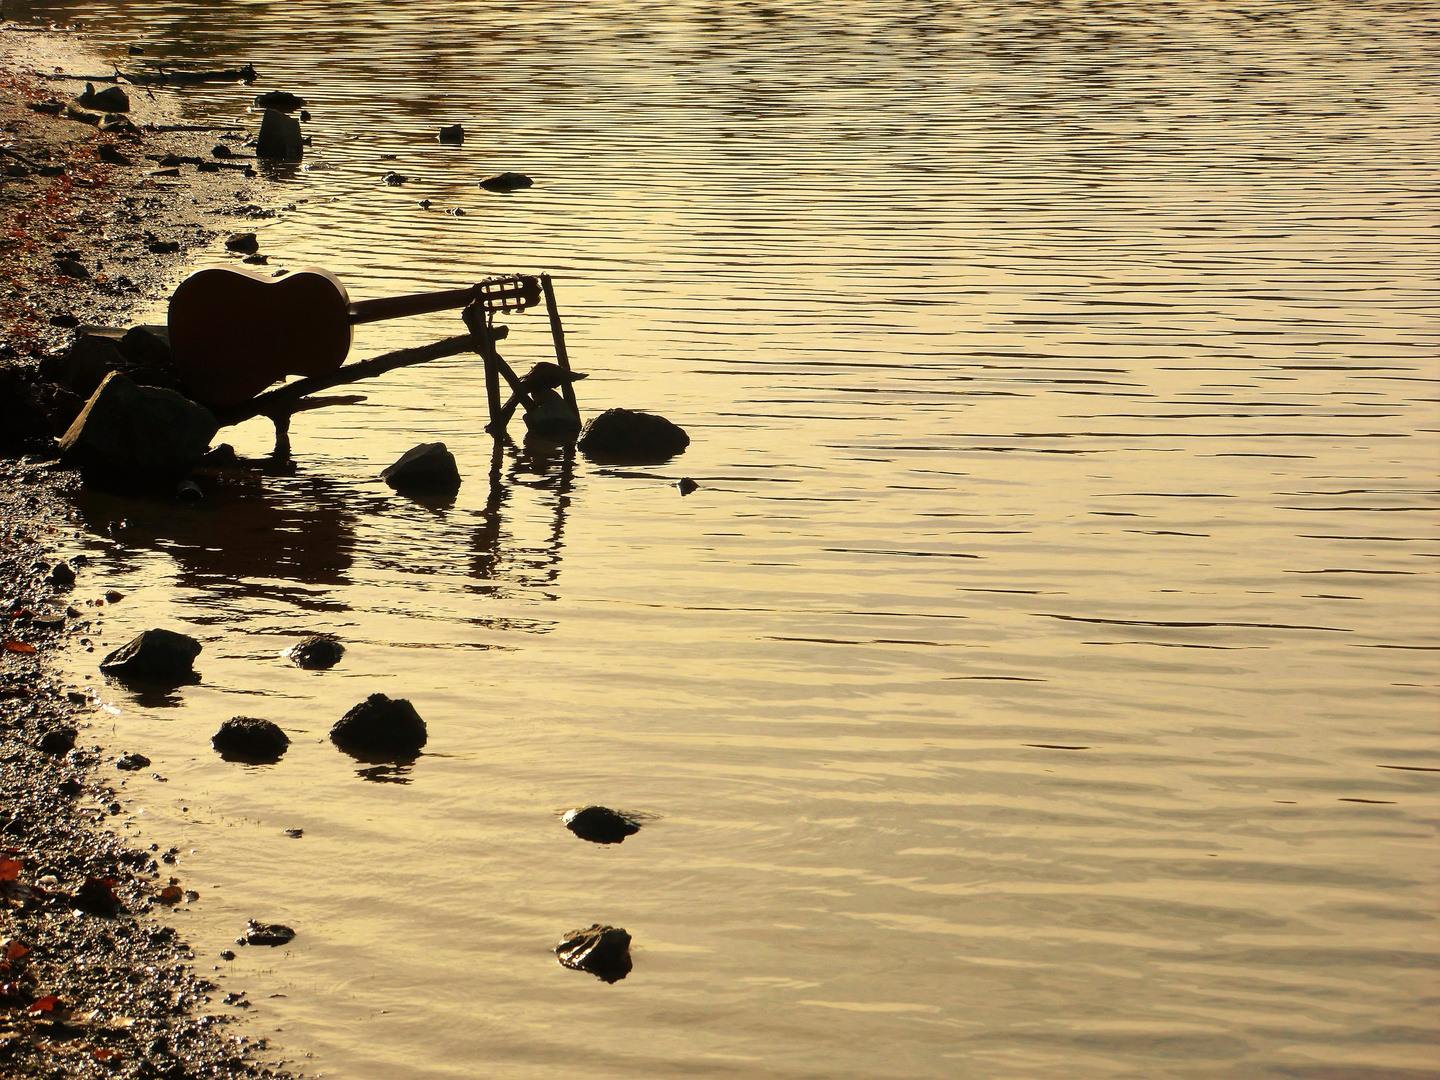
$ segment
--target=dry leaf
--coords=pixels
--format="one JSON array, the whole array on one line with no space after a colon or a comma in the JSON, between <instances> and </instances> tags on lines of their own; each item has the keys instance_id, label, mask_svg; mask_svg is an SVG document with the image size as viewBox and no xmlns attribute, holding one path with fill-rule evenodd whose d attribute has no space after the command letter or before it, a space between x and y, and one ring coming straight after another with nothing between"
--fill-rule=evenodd
<instances>
[{"instance_id":1,"label":"dry leaf","mask_svg":"<svg viewBox=\"0 0 1440 1080\"><path fill-rule=\"evenodd\" d=\"M19 861L4 858L0 858L0 882L7 881L14 881L18 880L19 873L24 864Z\"/></svg>"},{"instance_id":2,"label":"dry leaf","mask_svg":"<svg viewBox=\"0 0 1440 1080\"><path fill-rule=\"evenodd\" d=\"M17 639L7 639L4 643L4 650L12 652L26 654L37 652L37 648L33 645Z\"/></svg>"}]
</instances>

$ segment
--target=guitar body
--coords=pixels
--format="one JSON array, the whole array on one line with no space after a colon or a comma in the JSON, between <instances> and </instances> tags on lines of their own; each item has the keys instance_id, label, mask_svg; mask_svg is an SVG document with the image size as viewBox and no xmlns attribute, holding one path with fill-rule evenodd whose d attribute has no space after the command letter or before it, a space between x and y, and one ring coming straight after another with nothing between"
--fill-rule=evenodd
<instances>
[{"instance_id":1,"label":"guitar body","mask_svg":"<svg viewBox=\"0 0 1440 1080\"><path fill-rule=\"evenodd\" d=\"M287 375L317 376L332 372L343 364L352 344L352 313L347 291L335 276L319 268L305 268L277 279L246 271L214 266L186 276L170 299L168 314L170 342L177 371L197 402L212 406L228 406L248 400Z\"/></svg>"}]
</instances>

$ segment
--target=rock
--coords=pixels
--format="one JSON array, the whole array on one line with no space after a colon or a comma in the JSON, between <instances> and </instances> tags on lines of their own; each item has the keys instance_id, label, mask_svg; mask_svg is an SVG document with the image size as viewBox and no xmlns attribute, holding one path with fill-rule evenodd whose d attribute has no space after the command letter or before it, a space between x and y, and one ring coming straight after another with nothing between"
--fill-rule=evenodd
<instances>
[{"instance_id":1,"label":"rock","mask_svg":"<svg viewBox=\"0 0 1440 1080\"><path fill-rule=\"evenodd\" d=\"M621 844L626 837L638 832L641 826L633 818L602 806L588 806L567 811L561 819L567 828L579 838L598 844Z\"/></svg>"},{"instance_id":2,"label":"rock","mask_svg":"<svg viewBox=\"0 0 1440 1080\"><path fill-rule=\"evenodd\" d=\"M699 484L689 477L683 477L675 485L682 496L687 496L699 488Z\"/></svg>"},{"instance_id":3,"label":"rock","mask_svg":"<svg viewBox=\"0 0 1440 1080\"><path fill-rule=\"evenodd\" d=\"M202 458L219 426L210 411L171 389L138 385L118 372L107 375L60 440L61 459L84 468L88 477L120 486L135 486L156 478L177 478L185 475Z\"/></svg>"},{"instance_id":4,"label":"rock","mask_svg":"<svg viewBox=\"0 0 1440 1080\"><path fill-rule=\"evenodd\" d=\"M303 828L288 828L284 830L284 834L289 838L298 839L303 837L304 832Z\"/></svg>"},{"instance_id":5,"label":"rock","mask_svg":"<svg viewBox=\"0 0 1440 1080\"><path fill-rule=\"evenodd\" d=\"M559 365L548 361L540 361L533 365L529 371L519 380L527 391L533 392L542 389L560 389L567 381L572 383L589 377L586 373L572 371L567 374Z\"/></svg>"},{"instance_id":6,"label":"rock","mask_svg":"<svg viewBox=\"0 0 1440 1080\"><path fill-rule=\"evenodd\" d=\"M308 670L325 670L334 666L343 656L344 646L331 635L314 635L303 640L282 653L287 658L296 666Z\"/></svg>"},{"instance_id":7,"label":"rock","mask_svg":"<svg viewBox=\"0 0 1440 1080\"><path fill-rule=\"evenodd\" d=\"M75 258L60 257L56 259L58 271L65 276L80 279L87 279L90 275L88 269Z\"/></svg>"},{"instance_id":8,"label":"rock","mask_svg":"<svg viewBox=\"0 0 1440 1080\"><path fill-rule=\"evenodd\" d=\"M479 186L489 191L505 193L526 188L533 186L533 181L527 176L514 172L507 171L480 181Z\"/></svg>"},{"instance_id":9,"label":"rock","mask_svg":"<svg viewBox=\"0 0 1440 1080\"><path fill-rule=\"evenodd\" d=\"M125 166L133 165L133 161L112 144L106 143L100 145L97 149L97 156L102 162Z\"/></svg>"},{"instance_id":10,"label":"rock","mask_svg":"<svg viewBox=\"0 0 1440 1080\"><path fill-rule=\"evenodd\" d=\"M633 967L629 951L632 938L625 929L596 923L587 929L570 931L554 950L563 966L589 972L611 984L625 978Z\"/></svg>"},{"instance_id":11,"label":"rock","mask_svg":"<svg viewBox=\"0 0 1440 1080\"><path fill-rule=\"evenodd\" d=\"M117 603L124 598L125 594L117 590L107 590L103 597L106 603L112 604Z\"/></svg>"},{"instance_id":12,"label":"rock","mask_svg":"<svg viewBox=\"0 0 1440 1080\"><path fill-rule=\"evenodd\" d=\"M426 743L428 738L425 723L407 699L391 699L382 693L375 693L346 712L330 731L330 738L336 745L352 753L403 756L415 755Z\"/></svg>"},{"instance_id":13,"label":"rock","mask_svg":"<svg viewBox=\"0 0 1440 1080\"><path fill-rule=\"evenodd\" d=\"M616 408L605 411L588 422L578 441L579 448L592 460L603 463L659 464L686 450L690 441L684 430L661 416L640 411Z\"/></svg>"},{"instance_id":14,"label":"rock","mask_svg":"<svg viewBox=\"0 0 1440 1080\"><path fill-rule=\"evenodd\" d=\"M151 759L137 753L131 753L118 758L116 762L116 768L123 771L136 771L148 767L152 764Z\"/></svg>"},{"instance_id":15,"label":"rock","mask_svg":"<svg viewBox=\"0 0 1440 1080\"><path fill-rule=\"evenodd\" d=\"M292 93L277 90L273 90L254 97L254 107L270 110L276 110L282 113L290 113L302 108L306 105L306 100Z\"/></svg>"},{"instance_id":16,"label":"rock","mask_svg":"<svg viewBox=\"0 0 1440 1080\"><path fill-rule=\"evenodd\" d=\"M119 112L107 112L101 117L98 127L101 132L139 135L139 130L127 116Z\"/></svg>"},{"instance_id":17,"label":"rock","mask_svg":"<svg viewBox=\"0 0 1440 1080\"><path fill-rule=\"evenodd\" d=\"M38 744L40 749L45 753L59 755L68 753L74 748L77 736L76 728L63 727L49 730L41 738Z\"/></svg>"},{"instance_id":18,"label":"rock","mask_svg":"<svg viewBox=\"0 0 1440 1080\"><path fill-rule=\"evenodd\" d=\"M168 326L155 324L143 324L130 327L119 340L118 349L130 364L132 377L136 377L135 368L158 369L165 371L173 370L173 356L170 344Z\"/></svg>"},{"instance_id":19,"label":"rock","mask_svg":"<svg viewBox=\"0 0 1440 1080\"><path fill-rule=\"evenodd\" d=\"M100 669L104 674L126 679L134 679L181 682L193 677L193 661L203 648L199 642L189 636L163 629L152 629L143 632L122 647L109 653L101 662Z\"/></svg>"},{"instance_id":20,"label":"rock","mask_svg":"<svg viewBox=\"0 0 1440 1080\"><path fill-rule=\"evenodd\" d=\"M461 479L454 457L442 442L420 444L407 451L394 463L382 471L381 477L393 489L401 491L453 491L459 488Z\"/></svg>"},{"instance_id":21,"label":"rock","mask_svg":"<svg viewBox=\"0 0 1440 1080\"><path fill-rule=\"evenodd\" d=\"M96 91L93 84L86 82L84 92L74 99L84 107L104 113L123 113L129 111L130 104L127 94L117 85L108 87L101 91Z\"/></svg>"},{"instance_id":22,"label":"rock","mask_svg":"<svg viewBox=\"0 0 1440 1080\"><path fill-rule=\"evenodd\" d=\"M407 183L409 178L393 170L388 172L382 177L382 181L386 184L392 186L398 186Z\"/></svg>"},{"instance_id":23,"label":"rock","mask_svg":"<svg viewBox=\"0 0 1440 1080\"><path fill-rule=\"evenodd\" d=\"M115 893L113 879L90 876L78 890L71 901L73 908L103 917L113 917L124 910L123 905Z\"/></svg>"},{"instance_id":24,"label":"rock","mask_svg":"<svg viewBox=\"0 0 1440 1080\"><path fill-rule=\"evenodd\" d=\"M231 234L224 242L227 250L239 253L252 254L258 251L259 245L257 235L251 232Z\"/></svg>"},{"instance_id":25,"label":"rock","mask_svg":"<svg viewBox=\"0 0 1440 1080\"><path fill-rule=\"evenodd\" d=\"M150 242L147 246L147 250L153 254L170 254L178 252L181 246L179 242L175 241L163 241L158 240Z\"/></svg>"},{"instance_id":26,"label":"rock","mask_svg":"<svg viewBox=\"0 0 1440 1080\"><path fill-rule=\"evenodd\" d=\"M70 313L60 313L50 317L49 321L49 325L60 328L64 328L68 329L77 327L80 321L78 317Z\"/></svg>"},{"instance_id":27,"label":"rock","mask_svg":"<svg viewBox=\"0 0 1440 1080\"><path fill-rule=\"evenodd\" d=\"M225 721L212 738L212 746L227 760L235 760L252 763L272 763L278 761L290 745L290 740L283 730L271 721L250 717L238 716Z\"/></svg>"},{"instance_id":28,"label":"rock","mask_svg":"<svg viewBox=\"0 0 1440 1080\"><path fill-rule=\"evenodd\" d=\"M448 126L441 127L437 136L438 141L443 144L460 144L464 142L465 133L462 125L456 124Z\"/></svg>"},{"instance_id":29,"label":"rock","mask_svg":"<svg viewBox=\"0 0 1440 1080\"><path fill-rule=\"evenodd\" d=\"M277 946L287 944L295 938L296 934L294 930L282 924L264 924L251 919L248 923L243 940L245 944L260 946Z\"/></svg>"},{"instance_id":30,"label":"rock","mask_svg":"<svg viewBox=\"0 0 1440 1080\"><path fill-rule=\"evenodd\" d=\"M257 158L288 161L299 161L303 159L303 138L299 121L284 112L268 107L263 115L255 150Z\"/></svg>"},{"instance_id":31,"label":"rock","mask_svg":"<svg viewBox=\"0 0 1440 1080\"><path fill-rule=\"evenodd\" d=\"M578 414L561 395L552 389L540 389L532 393L536 404L524 413L524 420L528 432L534 435L563 440L571 439L581 431L581 422Z\"/></svg>"},{"instance_id":32,"label":"rock","mask_svg":"<svg viewBox=\"0 0 1440 1080\"><path fill-rule=\"evenodd\" d=\"M47 578L54 586L67 587L74 585L76 578L75 572L71 565L62 560L52 568Z\"/></svg>"},{"instance_id":33,"label":"rock","mask_svg":"<svg viewBox=\"0 0 1440 1080\"><path fill-rule=\"evenodd\" d=\"M217 143L212 147L211 156L217 159L227 159L233 156L233 152L229 147L222 143Z\"/></svg>"}]
</instances>

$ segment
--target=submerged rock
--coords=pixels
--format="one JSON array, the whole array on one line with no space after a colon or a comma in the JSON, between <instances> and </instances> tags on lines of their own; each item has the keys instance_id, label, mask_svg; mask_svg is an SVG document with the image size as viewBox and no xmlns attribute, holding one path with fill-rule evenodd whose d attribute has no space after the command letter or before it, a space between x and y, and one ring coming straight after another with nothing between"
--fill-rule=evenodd
<instances>
[{"instance_id":1,"label":"submerged rock","mask_svg":"<svg viewBox=\"0 0 1440 1080\"><path fill-rule=\"evenodd\" d=\"M381 476L391 488L401 491L453 491L459 488L461 479L455 459L442 442L420 444L407 451L394 463L381 472Z\"/></svg>"},{"instance_id":2,"label":"submerged rock","mask_svg":"<svg viewBox=\"0 0 1440 1080\"><path fill-rule=\"evenodd\" d=\"M330 737L335 744L348 752L364 755L410 756L418 753L428 740L427 726L407 699L392 699L382 693L375 693L352 708L331 728Z\"/></svg>"},{"instance_id":3,"label":"submerged rock","mask_svg":"<svg viewBox=\"0 0 1440 1080\"><path fill-rule=\"evenodd\" d=\"M140 679L181 682L193 677L193 661L202 649L199 642L186 635L163 629L151 629L141 633L125 645L111 652L101 661L100 669L104 674L126 679Z\"/></svg>"},{"instance_id":4,"label":"submerged rock","mask_svg":"<svg viewBox=\"0 0 1440 1080\"><path fill-rule=\"evenodd\" d=\"M437 138L440 143L457 144L463 143L465 137L465 133L462 125L456 124L440 128Z\"/></svg>"},{"instance_id":5,"label":"submerged rock","mask_svg":"<svg viewBox=\"0 0 1440 1080\"><path fill-rule=\"evenodd\" d=\"M242 939L244 944L260 946L277 946L287 944L295 938L296 932L291 928L282 924L264 924L252 919L248 922L246 931Z\"/></svg>"},{"instance_id":6,"label":"submerged rock","mask_svg":"<svg viewBox=\"0 0 1440 1080\"><path fill-rule=\"evenodd\" d=\"M683 429L663 417L642 411L617 408L608 410L593 418L586 425L576 445L591 459L601 463L631 464L661 463L683 452L689 446L689 436Z\"/></svg>"},{"instance_id":7,"label":"submerged rock","mask_svg":"<svg viewBox=\"0 0 1440 1080\"><path fill-rule=\"evenodd\" d=\"M570 931L554 950L563 966L588 972L611 984L626 977L633 968L629 950L632 938L625 929L596 923L587 929Z\"/></svg>"},{"instance_id":8,"label":"submerged rock","mask_svg":"<svg viewBox=\"0 0 1440 1080\"><path fill-rule=\"evenodd\" d=\"M639 831L641 825L631 817L602 806L593 805L567 811L561 819L566 827L579 838L595 843L606 844L616 844Z\"/></svg>"},{"instance_id":9,"label":"submerged rock","mask_svg":"<svg viewBox=\"0 0 1440 1080\"><path fill-rule=\"evenodd\" d=\"M488 191L504 193L531 187L534 183L529 177L519 173L509 171L481 180L479 185Z\"/></svg>"},{"instance_id":10,"label":"submerged rock","mask_svg":"<svg viewBox=\"0 0 1440 1080\"><path fill-rule=\"evenodd\" d=\"M296 666L308 670L325 670L334 666L343 657L344 647L335 637L327 635L315 635L305 639L281 653Z\"/></svg>"},{"instance_id":11,"label":"submerged rock","mask_svg":"<svg viewBox=\"0 0 1440 1080\"><path fill-rule=\"evenodd\" d=\"M277 762L290 745L290 740L283 730L271 721L250 717L238 716L225 721L212 738L212 746L226 759L258 764Z\"/></svg>"}]
</instances>

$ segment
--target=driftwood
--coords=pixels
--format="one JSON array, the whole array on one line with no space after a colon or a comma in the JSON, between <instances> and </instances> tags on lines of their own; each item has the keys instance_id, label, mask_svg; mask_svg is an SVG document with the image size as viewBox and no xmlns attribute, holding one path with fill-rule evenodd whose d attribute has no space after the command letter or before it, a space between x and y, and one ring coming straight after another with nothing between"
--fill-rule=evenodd
<instances>
[{"instance_id":1,"label":"driftwood","mask_svg":"<svg viewBox=\"0 0 1440 1080\"><path fill-rule=\"evenodd\" d=\"M137 85L186 85L210 82L242 82L248 85L256 81L259 77L252 64L239 68L195 71L185 70L167 70L160 66L156 72L122 72L117 70L114 78L106 81L125 81Z\"/></svg>"}]
</instances>

